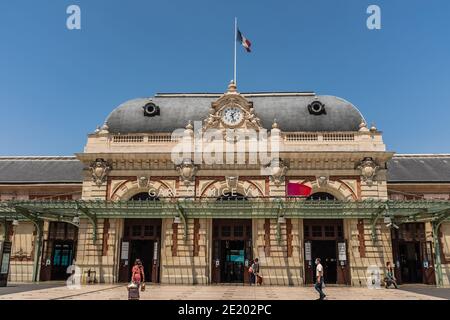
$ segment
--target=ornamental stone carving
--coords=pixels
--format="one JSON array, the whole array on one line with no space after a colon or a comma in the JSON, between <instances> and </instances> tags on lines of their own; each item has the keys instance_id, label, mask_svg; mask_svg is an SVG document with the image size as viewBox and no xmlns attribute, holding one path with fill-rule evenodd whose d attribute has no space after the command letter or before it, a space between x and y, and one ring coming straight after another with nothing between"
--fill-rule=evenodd
<instances>
[{"instance_id":1,"label":"ornamental stone carving","mask_svg":"<svg viewBox=\"0 0 450 320\"><path fill-rule=\"evenodd\" d=\"M226 180L227 188L230 190L236 190L238 185L238 181L239 177L237 176L226 176Z\"/></svg>"},{"instance_id":2,"label":"ornamental stone carving","mask_svg":"<svg viewBox=\"0 0 450 320\"><path fill-rule=\"evenodd\" d=\"M139 176L141 177L137 177L138 187L141 188L145 188L149 187L150 177L146 176Z\"/></svg>"},{"instance_id":3,"label":"ornamental stone carving","mask_svg":"<svg viewBox=\"0 0 450 320\"><path fill-rule=\"evenodd\" d=\"M317 183L320 189L321 188L322 188L327 186L329 179L329 177L327 176L319 176L317 177L316 178Z\"/></svg>"},{"instance_id":4,"label":"ornamental stone carving","mask_svg":"<svg viewBox=\"0 0 450 320\"><path fill-rule=\"evenodd\" d=\"M273 159L267 168L271 169L270 170L270 180L278 186L284 182L286 173L287 173L288 168L286 164L284 163L282 159Z\"/></svg>"},{"instance_id":5,"label":"ornamental stone carving","mask_svg":"<svg viewBox=\"0 0 450 320\"><path fill-rule=\"evenodd\" d=\"M190 159L184 159L180 165L176 166L176 170L177 170L180 176L180 180L186 185L188 185L192 182L194 181L196 173L198 170L198 166L194 164L192 160Z\"/></svg>"},{"instance_id":6,"label":"ornamental stone carving","mask_svg":"<svg viewBox=\"0 0 450 320\"><path fill-rule=\"evenodd\" d=\"M370 185L373 184L376 175L379 168L379 167L373 159L369 157L365 157L358 166L357 169L361 170L361 176L363 181Z\"/></svg>"},{"instance_id":7,"label":"ornamental stone carving","mask_svg":"<svg viewBox=\"0 0 450 320\"><path fill-rule=\"evenodd\" d=\"M97 159L93 162L92 162L89 168L94 182L97 186L101 186L105 181L107 176L111 169L111 167L108 162L103 159Z\"/></svg>"}]
</instances>

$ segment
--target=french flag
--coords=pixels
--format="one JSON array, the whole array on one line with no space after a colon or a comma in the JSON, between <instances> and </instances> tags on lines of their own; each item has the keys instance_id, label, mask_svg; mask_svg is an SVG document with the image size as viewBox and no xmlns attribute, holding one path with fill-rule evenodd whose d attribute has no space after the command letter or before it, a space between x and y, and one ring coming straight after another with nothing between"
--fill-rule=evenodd
<instances>
[{"instance_id":1,"label":"french flag","mask_svg":"<svg viewBox=\"0 0 450 320\"><path fill-rule=\"evenodd\" d=\"M240 42L247 52L251 52L251 42L246 38L243 35L238 28L237 33L237 37L236 41Z\"/></svg>"}]
</instances>

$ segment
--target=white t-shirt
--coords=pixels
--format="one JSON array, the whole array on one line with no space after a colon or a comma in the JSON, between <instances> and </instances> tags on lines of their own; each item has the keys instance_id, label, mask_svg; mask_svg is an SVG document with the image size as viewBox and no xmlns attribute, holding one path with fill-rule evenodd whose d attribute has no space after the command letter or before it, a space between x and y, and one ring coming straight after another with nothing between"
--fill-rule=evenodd
<instances>
[{"instance_id":1,"label":"white t-shirt","mask_svg":"<svg viewBox=\"0 0 450 320\"><path fill-rule=\"evenodd\" d=\"M323 266L319 263L316 268L316 277L324 275L323 274Z\"/></svg>"}]
</instances>

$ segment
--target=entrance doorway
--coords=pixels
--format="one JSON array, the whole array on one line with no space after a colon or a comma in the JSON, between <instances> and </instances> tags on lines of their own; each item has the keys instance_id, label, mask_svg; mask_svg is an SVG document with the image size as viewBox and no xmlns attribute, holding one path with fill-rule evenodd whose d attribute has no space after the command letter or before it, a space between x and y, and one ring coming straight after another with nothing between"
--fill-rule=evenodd
<instances>
[{"instance_id":1,"label":"entrance doorway","mask_svg":"<svg viewBox=\"0 0 450 320\"><path fill-rule=\"evenodd\" d=\"M326 279L327 283L336 284L337 282L337 268L336 245L336 241L332 240L312 240L311 243L311 250L313 259L316 259L313 257L320 257L323 268L324 275L324 279ZM312 272L314 276L316 273L316 266L317 265L313 264Z\"/></svg>"},{"instance_id":2,"label":"entrance doorway","mask_svg":"<svg viewBox=\"0 0 450 320\"><path fill-rule=\"evenodd\" d=\"M59 280L66 280L70 275L68 272L68 267L72 265L76 256L77 241L78 235L78 229L76 226L62 222L50 222L47 240L43 241L43 251L41 263L40 278L41 281Z\"/></svg>"},{"instance_id":3,"label":"entrance doorway","mask_svg":"<svg viewBox=\"0 0 450 320\"><path fill-rule=\"evenodd\" d=\"M392 231L393 253L395 265L395 273L398 283L414 283L435 284L435 276L434 261L432 251L432 245L431 241L426 241L425 230L425 223L406 223L400 225L398 229Z\"/></svg>"},{"instance_id":4,"label":"entrance doorway","mask_svg":"<svg viewBox=\"0 0 450 320\"><path fill-rule=\"evenodd\" d=\"M125 219L124 226L124 232L121 245L119 272L119 282L126 282L130 281L132 268L136 259L140 259L144 267L145 278L146 282L151 282L155 283L159 282L159 258L160 260L159 253L161 233L161 219Z\"/></svg>"},{"instance_id":5,"label":"entrance doorway","mask_svg":"<svg viewBox=\"0 0 450 320\"><path fill-rule=\"evenodd\" d=\"M245 242L241 240L221 240L221 261L223 261L223 265L221 269L221 278L223 282L230 283L243 283L244 279L245 252Z\"/></svg>"},{"instance_id":6,"label":"entrance doorway","mask_svg":"<svg viewBox=\"0 0 450 320\"><path fill-rule=\"evenodd\" d=\"M213 226L212 279L212 283L249 283L248 269L252 258L252 221L249 219L213 219Z\"/></svg>"},{"instance_id":7,"label":"entrance doorway","mask_svg":"<svg viewBox=\"0 0 450 320\"><path fill-rule=\"evenodd\" d=\"M130 263L132 267L136 259L140 259L144 267L144 273L146 281L151 281L152 277L152 264L154 252L154 246L155 240L131 240L130 243ZM131 279L131 268L129 270L128 279Z\"/></svg>"},{"instance_id":8,"label":"entrance doorway","mask_svg":"<svg viewBox=\"0 0 450 320\"><path fill-rule=\"evenodd\" d=\"M404 283L423 283L422 268L420 262L420 242L404 242L399 244L399 250L400 266L401 278Z\"/></svg>"},{"instance_id":9,"label":"entrance doorway","mask_svg":"<svg viewBox=\"0 0 450 320\"><path fill-rule=\"evenodd\" d=\"M320 257L324 272L325 282L329 284L343 284L350 285L349 272L349 266L347 250L347 243L344 238L343 229L343 220L336 220L320 219L316 220L310 219L304 219L304 236L305 242L304 246L305 266L305 284L311 284L315 282L316 274L316 270L315 259Z\"/></svg>"},{"instance_id":10,"label":"entrance doorway","mask_svg":"<svg viewBox=\"0 0 450 320\"><path fill-rule=\"evenodd\" d=\"M68 267L72 264L74 256L74 252L73 241L55 241L53 245L52 263L51 276L51 280L65 280L70 276L67 272Z\"/></svg>"}]
</instances>

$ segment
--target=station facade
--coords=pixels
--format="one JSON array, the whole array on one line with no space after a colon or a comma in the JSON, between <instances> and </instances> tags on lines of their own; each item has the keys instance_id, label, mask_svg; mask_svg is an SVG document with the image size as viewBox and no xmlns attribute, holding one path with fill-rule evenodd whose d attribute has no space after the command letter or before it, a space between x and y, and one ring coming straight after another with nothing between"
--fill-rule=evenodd
<instances>
[{"instance_id":1,"label":"station facade","mask_svg":"<svg viewBox=\"0 0 450 320\"><path fill-rule=\"evenodd\" d=\"M315 257L320 257L324 266L326 283L340 285L367 286L368 271L379 267L382 277L387 260L393 262L399 283L417 283L449 285L450 269L450 224L447 219L450 212L450 155L396 155L385 147L380 130L369 125L356 107L341 98L306 92L278 93L239 93L232 82L224 94L158 94L153 97L131 100L114 109L103 125L88 137L84 151L72 157L0 157L0 216L4 231L0 240L12 241L9 280L14 282L67 280L67 268L73 263L81 268L83 282L105 283L126 282L130 280L130 267L137 257L143 261L148 281L165 284L248 283L248 265L255 258L259 258L264 285L305 285L313 282ZM257 141L259 148L255 151L250 137L267 137ZM307 194L292 193L291 186L307 190Z\"/></svg>"}]
</instances>

